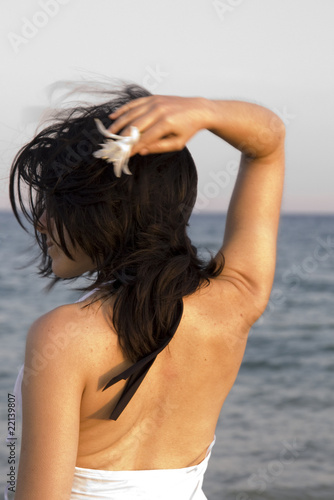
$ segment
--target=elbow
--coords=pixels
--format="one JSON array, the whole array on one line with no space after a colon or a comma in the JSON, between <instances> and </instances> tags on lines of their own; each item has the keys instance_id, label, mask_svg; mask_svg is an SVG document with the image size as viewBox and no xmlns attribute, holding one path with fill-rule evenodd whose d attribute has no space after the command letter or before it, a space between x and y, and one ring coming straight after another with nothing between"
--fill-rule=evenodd
<instances>
[{"instance_id":1,"label":"elbow","mask_svg":"<svg viewBox=\"0 0 334 500\"><path fill-rule=\"evenodd\" d=\"M274 158L281 158L282 154L284 155L285 142L286 130L284 122L276 115L272 112L271 119L267 126L258 137L258 148L259 150L258 155L254 155L252 159L256 158L272 163Z\"/></svg>"},{"instance_id":2,"label":"elbow","mask_svg":"<svg viewBox=\"0 0 334 500\"><path fill-rule=\"evenodd\" d=\"M273 112L270 120L269 127L272 133L272 137L274 149L280 148L284 145L286 133L286 129L285 125L283 121L279 116L274 113Z\"/></svg>"}]
</instances>

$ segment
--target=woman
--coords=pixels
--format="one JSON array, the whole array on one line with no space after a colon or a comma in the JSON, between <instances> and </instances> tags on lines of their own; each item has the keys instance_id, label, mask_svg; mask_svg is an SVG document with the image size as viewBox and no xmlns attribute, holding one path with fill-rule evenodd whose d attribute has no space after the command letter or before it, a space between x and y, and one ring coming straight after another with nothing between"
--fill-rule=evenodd
<instances>
[{"instance_id":1,"label":"woman","mask_svg":"<svg viewBox=\"0 0 334 500\"><path fill-rule=\"evenodd\" d=\"M104 105L79 108L38 134L15 158L11 174L11 198L14 212L19 219L18 204L35 228L35 234L42 251L41 273L59 279L71 279L87 273L93 283L86 289L91 293L80 302L59 307L38 319L28 332L22 389L23 405L23 431L16 500L103 499L204 499L202 484L220 411L238 373L250 328L263 312L268 301L274 276L276 244L284 171L284 124L276 115L263 107L245 102L151 95L139 87L130 85ZM200 261L186 234L187 223L196 198L197 175L193 161L185 145L201 129L208 130L241 151L240 168L228 211L222 248L208 264ZM109 133L129 138L118 152ZM43 354L47 361L41 368L36 362L37 354ZM28 186L27 203L22 191Z\"/></svg>"}]
</instances>

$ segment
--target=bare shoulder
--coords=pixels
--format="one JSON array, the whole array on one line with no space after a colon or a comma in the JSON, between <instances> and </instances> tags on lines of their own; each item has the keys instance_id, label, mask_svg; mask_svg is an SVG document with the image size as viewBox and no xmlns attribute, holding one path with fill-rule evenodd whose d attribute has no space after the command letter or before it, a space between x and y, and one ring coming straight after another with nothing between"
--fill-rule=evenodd
<instances>
[{"instance_id":1,"label":"bare shoulder","mask_svg":"<svg viewBox=\"0 0 334 500\"><path fill-rule=\"evenodd\" d=\"M61 342L69 346L69 340L79 340L83 333L83 328L84 322L88 315L86 311L78 304L68 304L53 309L37 319L31 326L28 333L27 342L31 342L38 345L43 345L49 342L59 346Z\"/></svg>"},{"instance_id":2,"label":"bare shoulder","mask_svg":"<svg viewBox=\"0 0 334 500\"><path fill-rule=\"evenodd\" d=\"M224 364L229 370L231 362L238 369L245 349L250 329L262 312L257 303L257 299L251 290L239 280L237 276L221 275L215 279L211 279L209 285L200 287L194 294L184 298L184 309L183 324L190 333L190 343L196 341L202 345L202 350L206 346L212 359L216 359L217 365L224 359Z\"/></svg>"},{"instance_id":3,"label":"bare shoulder","mask_svg":"<svg viewBox=\"0 0 334 500\"><path fill-rule=\"evenodd\" d=\"M25 367L22 388L22 443L16 498L21 499L43 498L54 499L69 497L73 480L73 473L77 455L81 404L90 367L88 364L90 339L93 335L90 328L94 321L94 309L82 308L82 304L70 304L55 309L42 316L32 324L27 337L25 359Z\"/></svg>"},{"instance_id":4,"label":"bare shoulder","mask_svg":"<svg viewBox=\"0 0 334 500\"><path fill-rule=\"evenodd\" d=\"M84 372L88 361L92 358L91 354L92 350L96 350L106 337L109 332L109 338L112 331L97 304L86 307L84 303L75 303L58 307L37 319L31 326L28 332L26 344L26 356L25 363L27 368L34 370L38 367L54 364L56 368L66 370L76 366L80 372Z\"/></svg>"},{"instance_id":5,"label":"bare shoulder","mask_svg":"<svg viewBox=\"0 0 334 500\"><path fill-rule=\"evenodd\" d=\"M217 391L217 400L223 401L219 398L226 397L234 382L241 364L252 325L260 315L261 311L257 309L256 302L252 296L252 292L243 283L238 281L237 277L221 275L215 279L211 279L209 285L201 287L194 294L184 298L183 336L181 336L185 341L186 349L181 351L185 359L190 359L193 354L203 381L197 380L198 384L203 384L204 379L209 384L202 387L210 387L210 393Z\"/></svg>"}]
</instances>

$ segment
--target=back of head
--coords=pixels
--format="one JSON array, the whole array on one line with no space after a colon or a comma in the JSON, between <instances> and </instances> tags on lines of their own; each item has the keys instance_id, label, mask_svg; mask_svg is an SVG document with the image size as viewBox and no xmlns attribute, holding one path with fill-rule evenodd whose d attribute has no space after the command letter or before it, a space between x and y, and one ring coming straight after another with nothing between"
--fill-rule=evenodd
<instances>
[{"instance_id":1,"label":"back of head","mask_svg":"<svg viewBox=\"0 0 334 500\"><path fill-rule=\"evenodd\" d=\"M116 177L111 164L92 155L104 138L97 129L94 119L99 118L107 129L112 123L108 115L130 100L151 95L146 90L136 85L126 85L121 90L109 92L113 98L102 104L78 106L62 114L19 151L13 162L10 181L10 195L13 211L21 224L19 208L35 229L35 235L41 250L40 273L45 276L52 275L51 260L47 252L46 237L36 230L42 214L46 214L48 231L52 233L52 222L56 228L62 250L71 258L71 253L65 240L65 231L69 236L72 244L81 248L96 264L92 283L86 290L99 288L102 301L115 294L112 319L119 336L120 344L126 356L134 361L154 350L166 338L175 318L177 303L219 272L212 259L207 265L200 260L186 233L189 218L196 199L197 185L196 168L188 149L169 153L130 157L129 167L132 174Z\"/></svg>"}]
</instances>

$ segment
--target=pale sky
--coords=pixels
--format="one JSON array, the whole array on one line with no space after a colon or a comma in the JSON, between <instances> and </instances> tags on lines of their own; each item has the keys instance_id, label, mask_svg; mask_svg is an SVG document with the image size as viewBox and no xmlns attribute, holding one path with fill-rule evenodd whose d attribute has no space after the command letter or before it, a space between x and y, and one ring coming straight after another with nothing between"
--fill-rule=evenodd
<instances>
[{"instance_id":1,"label":"pale sky","mask_svg":"<svg viewBox=\"0 0 334 500\"><path fill-rule=\"evenodd\" d=\"M334 0L198 0L2 0L1 33L0 133L0 208L8 207L8 172L15 153L33 134L43 109L50 105L46 87L60 80L81 80L85 78L97 78L101 75L128 80L146 86L152 93L191 96L196 95L218 99L237 99L258 103L271 109L281 116L286 124L286 178L282 212L321 212L334 213L334 167L331 149L334 131L334 28ZM208 132L202 132L188 143L197 164L199 179L198 211L226 211L235 176L230 173L241 154ZM217 175L227 179L225 187L216 181Z\"/></svg>"}]
</instances>

